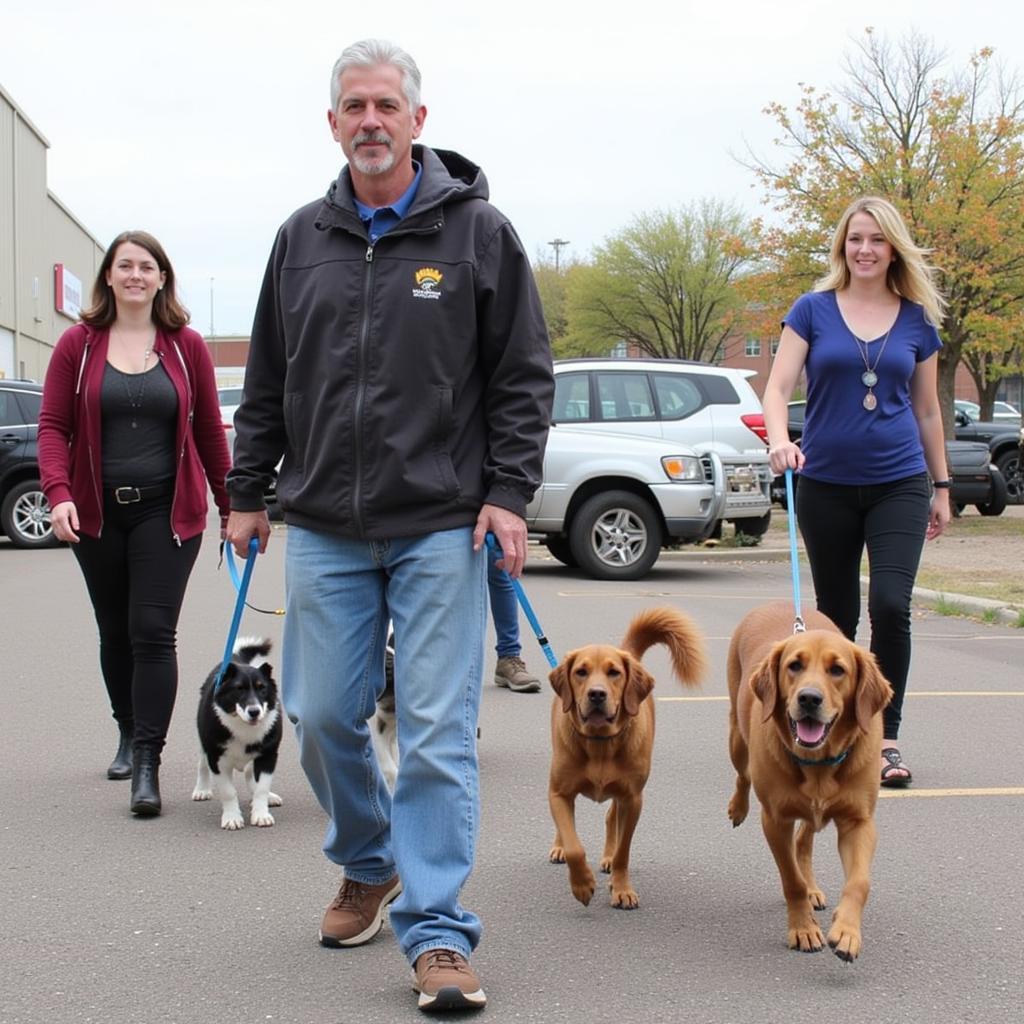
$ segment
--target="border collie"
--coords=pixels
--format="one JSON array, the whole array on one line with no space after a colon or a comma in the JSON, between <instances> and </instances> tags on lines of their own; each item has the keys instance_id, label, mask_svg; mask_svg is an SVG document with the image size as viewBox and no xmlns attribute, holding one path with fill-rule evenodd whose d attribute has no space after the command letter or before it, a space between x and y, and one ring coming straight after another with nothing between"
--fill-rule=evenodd
<instances>
[{"instance_id":1,"label":"border collie","mask_svg":"<svg viewBox=\"0 0 1024 1024\"><path fill-rule=\"evenodd\" d=\"M201 750L196 783L192 795L194 801L210 800L215 793L222 803L221 829L240 830L245 824L233 778L234 770L245 774L251 796L250 825L263 827L272 826L275 821L268 807L281 805L281 798L271 791L272 777L276 765L282 730L278 693L271 666L264 660L271 648L271 640L256 638L239 638L221 684L215 691L220 665L211 672L201 687L197 716L198 733Z\"/></svg>"},{"instance_id":2,"label":"border collie","mask_svg":"<svg viewBox=\"0 0 1024 1024\"><path fill-rule=\"evenodd\" d=\"M385 689L377 699L375 712L369 721L371 736L377 760L389 790L393 793L397 776L399 756L397 738L394 679L394 634L390 633L387 640L385 656Z\"/></svg>"}]
</instances>

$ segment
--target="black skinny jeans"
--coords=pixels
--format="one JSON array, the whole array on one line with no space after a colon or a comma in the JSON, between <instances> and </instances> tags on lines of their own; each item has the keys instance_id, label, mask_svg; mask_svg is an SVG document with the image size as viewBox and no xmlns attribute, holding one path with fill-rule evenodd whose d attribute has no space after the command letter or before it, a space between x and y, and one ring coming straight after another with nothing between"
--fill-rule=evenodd
<instances>
[{"instance_id":1,"label":"black skinny jeans","mask_svg":"<svg viewBox=\"0 0 1024 1024\"><path fill-rule=\"evenodd\" d=\"M102 535L99 539L81 535L80 542L72 546L84 576L99 630L101 670L116 721L134 730L134 743L162 748L168 730L177 690L176 629L187 583L201 545L201 534L182 543L180 547L172 539L170 523L170 495L121 506L108 496L105 502Z\"/></svg>"},{"instance_id":2,"label":"black skinny jeans","mask_svg":"<svg viewBox=\"0 0 1024 1024\"><path fill-rule=\"evenodd\" d=\"M871 646L881 670L895 693L884 713L884 737L897 739L911 658L911 599L930 512L931 495L927 476L922 474L883 484L861 486L829 484L801 477L796 496L798 522L811 568L818 609L830 618L851 641L855 639L861 605L860 562L866 545L869 562L868 610L871 627Z\"/></svg>"}]
</instances>

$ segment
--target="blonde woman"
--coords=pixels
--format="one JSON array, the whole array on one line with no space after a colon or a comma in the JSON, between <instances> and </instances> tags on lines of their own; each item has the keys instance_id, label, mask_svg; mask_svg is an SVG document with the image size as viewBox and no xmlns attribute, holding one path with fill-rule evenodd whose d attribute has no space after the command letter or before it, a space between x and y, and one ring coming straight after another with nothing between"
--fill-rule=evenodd
<instances>
[{"instance_id":1,"label":"blonde woman","mask_svg":"<svg viewBox=\"0 0 1024 1024\"><path fill-rule=\"evenodd\" d=\"M790 468L801 473L795 508L812 572L818 606L852 641L860 614L860 562L866 546L870 569L868 604L872 650L895 695L884 716L881 785L908 786L912 775L897 745L911 654L910 603L923 543L942 534L951 516L943 427L937 389L937 353L941 346L937 330L945 308L922 250L915 245L898 211L884 199L864 196L846 209L832 240L829 271L785 316L778 350L763 399L772 469L776 474ZM805 427L800 447L788 439L787 404L802 372L806 374L807 400Z\"/></svg>"}]
</instances>

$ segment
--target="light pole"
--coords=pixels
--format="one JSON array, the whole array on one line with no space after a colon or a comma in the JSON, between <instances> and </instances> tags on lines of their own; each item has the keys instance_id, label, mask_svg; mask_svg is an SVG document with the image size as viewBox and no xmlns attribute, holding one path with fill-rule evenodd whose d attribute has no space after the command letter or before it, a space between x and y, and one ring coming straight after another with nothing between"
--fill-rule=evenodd
<instances>
[{"instance_id":1,"label":"light pole","mask_svg":"<svg viewBox=\"0 0 1024 1024\"><path fill-rule=\"evenodd\" d=\"M553 247L555 255L555 265L556 273L559 273L560 263L560 249L570 243L569 241L559 238L554 239L547 244Z\"/></svg>"}]
</instances>

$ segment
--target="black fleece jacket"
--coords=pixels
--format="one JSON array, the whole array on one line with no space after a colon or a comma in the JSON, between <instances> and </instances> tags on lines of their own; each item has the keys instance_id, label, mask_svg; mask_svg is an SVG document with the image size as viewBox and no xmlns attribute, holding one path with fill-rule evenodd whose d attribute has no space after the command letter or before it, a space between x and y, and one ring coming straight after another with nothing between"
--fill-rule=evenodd
<instances>
[{"instance_id":1,"label":"black fleece jacket","mask_svg":"<svg viewBox=\"0 0 1024 1024\"><path fill-rule=\"evenodd\" d=\"M287 522L367 540L411 536L473 524L485 501L522 515L540 481L554 387L548 338L530 266L510 222L487 202L487 181L479 168L455 153L415 146L412 153L424 169L414 203L400 224L371 245L354 207L349 172L345 168L324 199L301 208L280 228L267 269L255 317L242 402L236 414L235 462L227 480L233 510L259 510L276 464L283 457L276 493Z\"/></svg>"}]
</instances>

